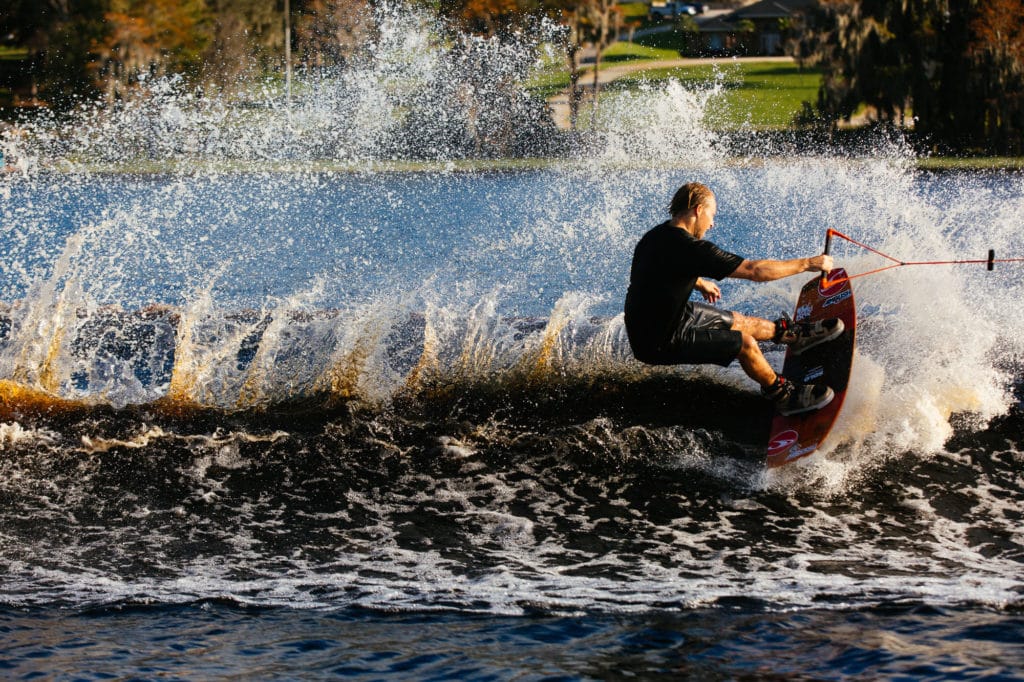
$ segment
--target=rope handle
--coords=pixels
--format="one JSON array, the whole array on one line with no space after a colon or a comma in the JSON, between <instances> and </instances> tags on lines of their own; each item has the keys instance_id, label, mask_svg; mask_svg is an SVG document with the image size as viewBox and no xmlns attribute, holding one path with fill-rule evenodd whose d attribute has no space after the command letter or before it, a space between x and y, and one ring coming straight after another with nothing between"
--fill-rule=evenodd
<instances>
[{"instance_id":1,"label":"rope handle","mask_svg":"<svg viewBox=\"0 0 1024 682\"><path fill-rule=\"evenodd\" d=\"M903 261L850 237L836 230L828 228L826 234L825 254L829 253L832 236L838 237L892 262L893 264L868 271L834 279L828 279L828 273L822 274L822 284L823 288L846 282L858 278L875 274L899 267L917 265L986 264L987 270L992 271L995 263L1024 262L1024 258L1017 258L995 259L995 250L989 249L987 259L948 260L944 261Z\"/></svg>"}]
</instances>

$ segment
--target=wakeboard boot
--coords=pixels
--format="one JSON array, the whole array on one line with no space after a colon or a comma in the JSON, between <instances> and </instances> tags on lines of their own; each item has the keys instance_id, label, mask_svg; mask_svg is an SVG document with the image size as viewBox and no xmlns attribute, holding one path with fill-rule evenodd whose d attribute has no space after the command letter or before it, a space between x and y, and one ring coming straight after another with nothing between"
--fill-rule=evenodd
<instances>
[{"instance_id":1,"label":"wakeboard boot","mask_svg":"<svg viewBox=\"0 0 1024 682\"><path fill-rule=\"evenodd\" d=\"M762 394L774 403L778 413L787 416L819 409L829 404L834 399L834 391L829 387L823 384L804 384L793 382L779 375L773 385L766 389L762 387Z\"/></svg>"},{"instance_id":2,"label":"wakeboard boot","mask_svg":"<svg viewBox=\"0 0 1024 682\"><path fill-rule=\"evenodd\" d=\"M782 316L775 321L775 334L773 338L773 342L789 346L794 354L798 355L809 349L838 338L843 332L845 328L842 319L834 318L812 322L796 323L784 312Z\"/></svg>"}]
</instances>

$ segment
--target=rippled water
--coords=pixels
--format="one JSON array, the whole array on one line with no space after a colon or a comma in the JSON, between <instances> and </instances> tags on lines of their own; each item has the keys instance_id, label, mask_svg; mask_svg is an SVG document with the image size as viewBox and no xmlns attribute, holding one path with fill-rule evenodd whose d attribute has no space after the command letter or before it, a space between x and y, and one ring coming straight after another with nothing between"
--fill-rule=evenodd
<instances>
[{"instance_id":1,"label":"rippled water","mask_svg":"<svg viewBox=\"0 0 1024 682\"><path fill-rule=\"evenodd\" d=\"M4 614L0 617L16 660L0 666L28 676L101 677L134 670L140 677L181 679L246 675L265 679L285 677L374 679L404 677L439 679L615 679L628 677L686 679L874 679L883 678L942 679L1017 679L1020 668L1021 617L987 609L945 609L902 603L870 610L805 609L791 614L764 610L759 604L739 602L722 607L640 615L557 617L540 614L523 617L465 615L379 614L253 609L210 601L193 607L134 607L88 612L74 619L34 613Z\"/></svg>"},{"instance_id":2,"label":"rippled water","mask_svg":"<svg viewBox=\"0 0 1024 682\"><path fill-rule=\"evenodd\" d=\"M78 127L43 121L13 144L20 171L2 178L0 304L0 669L10 677L225 677L618 678L1014 678L1021 668L1022 360L1021 277L1013 265L908 267L857 280L858 352L848 401L827 450L781 471L764 470L769 408L738 368L643 368L628 353L620 314L632 248L642 232L661 220L675 187L696 178L718 191L720 210L712 239L741 256L783 258L819 253L828 226L910 261L1020 256L1017 237L1024 204L1022 177L1014 174L922 174L896 148L879 148L873 158L730 156L699 125L707 97L672 85L625 96L607 108L587 151L518 170L470 171L454 166L455 148L401 147L411 109L428 118L445 109L441 100L406 102L390 88L452 73L442 46L428 41L421 61L364 63L360 78L319 82L291 113L273 102L233 119L225 102L189 100L171 85L147 107L84 112ZM724 281L725 306L770 317L791 309L803 277L767 284ZM385 129L320 124L377 98L395 104ZM833 255L851 273L878 267L877 255L839 243ZM389 157L434 159L411 169L382 164ZM636 131L636 112L656 113L661 125ZM475 48L508 66L507 55L482 43Z\"/></svg>"},{"instance_id":3,"label":"rippled water","mask_svg":"<svg viewBox=\"0 0 1024 682\"><path fill-rule=\"evenodd\" d=\"M590 191L635 207L596 227L591 192L564 203L563 185L580 182L577 170L503 174L275 176L276 201L360 208L281 211L271 202L235 224L226 215L264 200L265 177L106 179L48 174L12 185L8 237L28 276L7 276L10 303L0 328L6 411L0 427L4 621L10 670L22 675L41 668L215 676L237 666L270 675L297 671L466 676L549 675L604 677L612 670L679 671L693 677L767 675L774 665L819 676L1011 671L1020 660L1016 639L992 635L1019 627L1021 536L1019 321L996 314L1020 294L1014 275L957 269L898 271L858 288L861 321L858 391L846 407L832 451L796 469L768 473L762 468L768 409L737 369L643 369L630 358L617 312L632 242L655 218L660 193L691 173L629 173L631 187L656 187L631 197L618 179ZM741 204L724 202L719 238L739 252L813 250L820 236L809 206L804 228L786 226L796 245L767 246L760 207L782 175L790 188L809 181L825 161L763 169L711 169L713 184L747 188ZM907 195L927 216L952 193L1015 192L1016 177L910 176ZM784 309L800 282L758 287L727 282L726 298L742 310ZM913 219L928 248L951 254L981 238ZM396 186L430 225L384 210L379 187ZM936 333L957 308L971 308L972 325L955 335ZM263 250L251 233L287 233L288 244ZM188 655L199 638L227 661ZM896 229L882 236L893 251L911 243ZM105 630L136 632L138 637L92 636L97 618ZM453 215L442 208L454 195L471 208ZM498 656L521 647L537 663ZM516 215L504 204L537 201ZM925 292L938 286L948 294L933 302ZM986 641L984 658L964 642ZM861 624L880 632L862 642ZM212 196L242 196L227 207Z\"/></svg>"}]
</instances>

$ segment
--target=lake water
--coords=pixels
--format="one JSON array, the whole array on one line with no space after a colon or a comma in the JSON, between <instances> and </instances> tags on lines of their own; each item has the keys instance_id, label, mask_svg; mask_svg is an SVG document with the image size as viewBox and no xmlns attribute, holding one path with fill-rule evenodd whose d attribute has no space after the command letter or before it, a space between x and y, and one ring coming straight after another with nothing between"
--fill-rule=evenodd
<instances>
[{"instance_id":1,"label":"lake water","mask_svg":"<svg viewBox=\"0 0 1024 682\"><path fill-rule=\"evenodd\" d=\"M108 172L114 132L94 121L75 134L48 124L18 151L22 169L0 180L0 399L0 671L8 678L225 678L618 679L627 677L713 679L1018 679L1024 669L1024 531L1021 270L1012 264L904 267L854 281L860 324L852 388L830 444L822 453L770 473L763 465L770 410L738 368L644 368L628 352L620 315L632 249L641 234L665 217L667 201L682 182L699 179L717 190L720 210L711 239L744 257L788 258L819 253L830 227L907 261L1019 257L1024 181L1017 173L918 173L897 148L862 158L781 158L765 151L738 160L682 124L700 120L699 102L672 86L645 95L676 125L659 137L609 132L587 154L525 170L464 171L444 159L408 169L357 158L329 168L297 142L274 164L209 146L184 149L170 123L197 113L171 98L152 114L158 173ZM771 318L791 309L804 276L767 284L725 280L723 306ZM838 241L835 260L854 274L886 264L870 252Z\"/></svg>"}]
</instances>

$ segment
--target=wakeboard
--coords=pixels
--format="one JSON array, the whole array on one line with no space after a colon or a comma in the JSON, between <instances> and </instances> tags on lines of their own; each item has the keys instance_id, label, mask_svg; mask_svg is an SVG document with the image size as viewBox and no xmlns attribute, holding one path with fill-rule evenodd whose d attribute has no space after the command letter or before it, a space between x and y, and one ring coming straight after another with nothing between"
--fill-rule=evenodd
<instances>
[{"instance_id":1,"label":"wakeboard","mask_svg":"<svg viewBox=\"0 0 1024 682\"><path fill-rule=\"evenodd\" d=\"M831 430L842 408L850 378L855 347L856 315L853 292L844 269L830 271L827 278L817 277L807 283L801 290L793 317L795 322L810 322L838 318L844 322L844 331L838 338L809 349L798 355L787 349L782 373L787 379L804 383L822 383L831 387L835 394L833 400L821 409L788 416L776 414L772 422L767 453L767 467L772 468L779 467L812 454L819 449Z\"/></svg>"}]
</instances>

